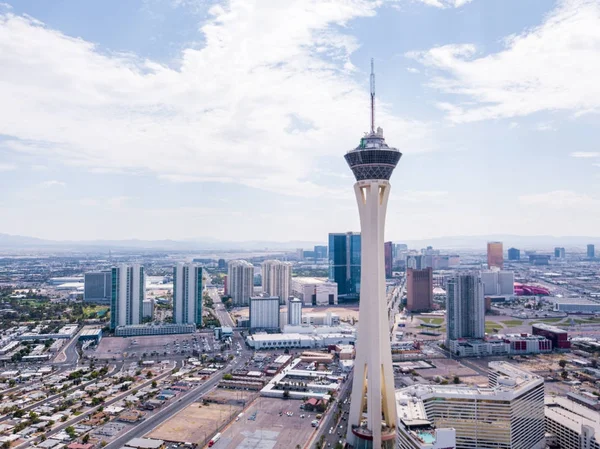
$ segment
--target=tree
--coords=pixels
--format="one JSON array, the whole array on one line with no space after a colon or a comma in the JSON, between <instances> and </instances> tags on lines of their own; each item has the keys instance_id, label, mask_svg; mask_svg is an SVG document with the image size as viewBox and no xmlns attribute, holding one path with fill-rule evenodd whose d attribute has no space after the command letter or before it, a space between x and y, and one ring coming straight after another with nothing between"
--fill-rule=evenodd
<instances>
[{"instance_id":1,"label":"tree","mask_svg":"<svg viewBox=\"0 0 600 449\"><path fill-rule=\"evenodd\" d=\"M154 388L157 388L157 384L156 380L153 380L151 385L153 389Z\"/></svg>"},{"instance_id":2,"label":"tree","mask_svg":"<svg viewBox=\"0 0 600 449\"><path fill-rule=\"evenodd\" d=\"M285 399L289 399L290 397L290 391L286 389L287 390L284 390L283 394L283 398Z\"/></svg>"},{"instance_id":3,"label":"tree","mask_svg":"<svg viewBox=\"0 0 600 449\"><path fill-rule=\"evenodd\" d=\"M73 426L68 426L65 430L65 431L69 436L70 438L74 438L75 436L75 430Z\"/></svg>"},{"instance_id":4,"label":"tree","mask_svg":"<svg viewBox=\"0 0 600 449\"><path fill-rule=\"evenodd\" d=\"M87 434L82 438L82 442L85 443L83 444L88 443L88 442L90 438L89 434Z\"/></svg>"},{"instance_id":5,"label":"tree","mask_svg":"<svg viewBox=\"0 0 600 449\"><path fill-rule=\"evenodd\" d=\"M563 370L561 373L561 377L566 380L568 378L568 374L566 370Z\"/></svg>"},{"instance_id":6,"label":"tree","mask_svg":"<svg viewBox=\"0 0 600 449\"><path fill-rule=\"evenodd\" d=\"M455 375L453 379L453 383L455 384L459 384L460 383L460 379L459 376Z\"/></svg>"},{"instance_id":7,"label":"tree","mask_svg":"<svg viewBox=\"0 0 600 449\"><path fill-rule=\"evenodd\" d=\"M558 363L561 368L565 368L567 364L567 361L565 359L561 359Z\"/></svg>"},{"instance_id":8,"label":"tree","mask_svg":"<svg viewBox=\"0 0 600 449\"><path fill-rule=\"evenodd\" d=\"M153 376L153 375L152 371L148 371L146 377L147 379L151 379Z\"/></svg>"},{"instance_id":9,"label":"tree","mask_svg":"<svg viewBox=\"0 0 600 449\"><path fill-rule=\"evenodd\" d=\"M225 373L227 374L224 374L222 378L224 379L222 380L232 380L233 378L233 376L229 373Z\"/></svg>"}]
</instances>

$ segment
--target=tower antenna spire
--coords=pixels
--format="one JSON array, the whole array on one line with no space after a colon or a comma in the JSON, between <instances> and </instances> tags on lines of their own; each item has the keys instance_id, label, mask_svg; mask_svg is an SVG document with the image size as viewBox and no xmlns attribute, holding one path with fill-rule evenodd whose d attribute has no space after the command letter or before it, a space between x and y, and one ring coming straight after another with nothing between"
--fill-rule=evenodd
<instances>
[{"instance_id":1,"label":"tower antenna spire","mask_svg":"<svg viewBox=\"0 0 600 449\"><path fill-rule=\"evenodd\" d=\"M375 130L375 83L374 64L374 60L375 59L371 58L371 64L370 85L371 107L371 134L374 134Z\"/></svg>"}]
</instances>

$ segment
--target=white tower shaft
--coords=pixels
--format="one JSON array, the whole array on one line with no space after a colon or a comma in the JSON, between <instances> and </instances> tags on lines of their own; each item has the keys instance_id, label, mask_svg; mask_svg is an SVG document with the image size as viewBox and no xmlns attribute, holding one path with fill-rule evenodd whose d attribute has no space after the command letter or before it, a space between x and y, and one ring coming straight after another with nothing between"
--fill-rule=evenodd
<instances>
[{"instance_id":1,"label":"white tower shaft","mask_svg":"<svg viewBox=\"0 0 600 449\"><path fill-rule=\"evenodd\" d=\"M358 441L355 432L362 428L372 437L372 448L387 447L395 441L396 405L394 395L394 383L385 290L384 240L385 219L390 187L388 180L371 180L359 180L354 186L360 216L361 230L361 287L357 344L348 433L347 437L348 441ZM383 436L382 427L383 423L390 430ZM366 429L361 424L365 419L362 414L366 410Z\"/></svg>"}]
</instances>

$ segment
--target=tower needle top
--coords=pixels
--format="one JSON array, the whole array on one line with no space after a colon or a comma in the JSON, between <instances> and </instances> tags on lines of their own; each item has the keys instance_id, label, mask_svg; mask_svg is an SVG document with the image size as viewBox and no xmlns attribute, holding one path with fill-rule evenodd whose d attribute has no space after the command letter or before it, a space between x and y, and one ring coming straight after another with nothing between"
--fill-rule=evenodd
<instances>
[{"instance_id":1,"label":"tower needle top","mask_svg":"<svg viewBox=\"0 0 600 449\"><path fill-rule=\"evenodd\" d=\"M371 65L370 84L371 106L371 134L375 134L375 83L374 64L374 60L375 59L371 58Z\"/></svg>"}]
</instances>

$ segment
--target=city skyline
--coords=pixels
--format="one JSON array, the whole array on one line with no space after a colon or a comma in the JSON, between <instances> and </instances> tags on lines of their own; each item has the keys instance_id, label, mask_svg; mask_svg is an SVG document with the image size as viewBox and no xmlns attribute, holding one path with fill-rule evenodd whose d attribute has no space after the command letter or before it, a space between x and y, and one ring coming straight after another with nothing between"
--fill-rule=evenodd
<instances>
[{"instance_id":1,"label":"city skyline","mask_svg":"<svg viewBox=\"0 0 600 449\"><path fill-rule=\"evenodd\" d=\"M327 232L359 229L349 186L353 182L336 156L355 146L348 128L365 131L368 59L373 56L381 70L379 123L404 154L405 172L395 183L404 194L390 202L386 240L399 241L440 236L505 232L515 234L596 235L599 152L593 147L598 99L595 78L598 46L580 47L577 42L597 42L600 6L594 1L442 1L348 2L345 7L319 8L319 2L291 3L264 10L238 2L226 4L185 1L128 3L110 2L84 7L72 0L56 5L31 0L0 5L1 62L6 69L0 75L4 104L0 108L0 167L5 195L0 203L8 215L22 218L4 222L0 232L54 239L182 239L199 237L284 240L293 227L299 240L322 241ZM431 217L432 213L446 218L443 232ZM539 178L559 165L561 176ZM237 44L241 41L250 42L245 58ZM258 27L261 22L278 23L280 27ZM502 195L493 190L502 183Z\"/></svg>"}]
</instances>

